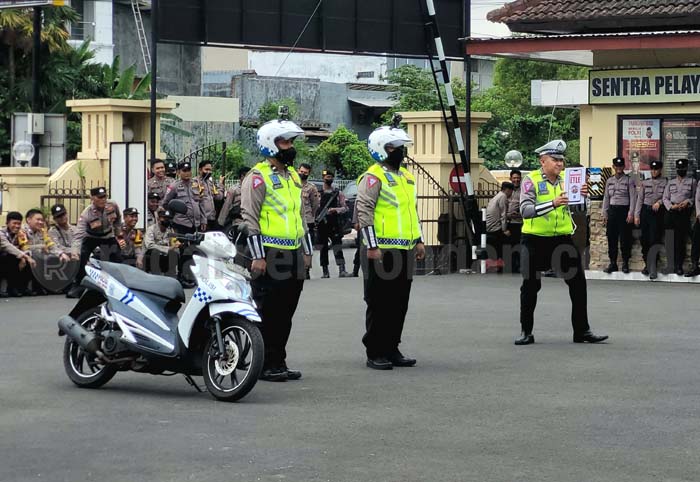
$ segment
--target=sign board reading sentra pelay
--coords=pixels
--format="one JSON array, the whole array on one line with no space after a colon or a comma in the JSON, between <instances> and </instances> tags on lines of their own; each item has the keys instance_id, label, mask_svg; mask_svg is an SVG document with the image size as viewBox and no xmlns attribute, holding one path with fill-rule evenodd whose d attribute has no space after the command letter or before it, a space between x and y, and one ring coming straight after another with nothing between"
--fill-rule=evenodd
<instances>
[{"instance_id":1,"label":"sign board reading sentra pelay","mask_svg":"<svg viewBox=\"0 0 700 482\"><path fill-rule=\"evenodd\" d=\"M686 68L613 70L589 71L589 104L624 104L691 102L700 102L700 67Z\"/></svg>"}]
</instances>

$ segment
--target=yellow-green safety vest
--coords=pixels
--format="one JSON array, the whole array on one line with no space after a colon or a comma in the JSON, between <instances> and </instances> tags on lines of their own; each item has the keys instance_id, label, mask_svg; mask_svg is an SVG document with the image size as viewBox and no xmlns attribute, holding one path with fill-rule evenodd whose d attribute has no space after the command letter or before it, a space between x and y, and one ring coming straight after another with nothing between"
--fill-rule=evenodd
<instances>
[{"instance_id":1,"label":"yellow-green safety vest","mask_svg":"<svg viewBox=\"0 0 700 482\"><path fill-rule=\"evenodd\" d=\"M544 215L533 218L524 219L523 224L522 233L546 237L569 235L573 234L574 228L569 207L564 205L549 212ZM537 170L528 174L523 182L531 182L536 194L536 204L552 201L562 193L564 188L563 181L560 179L556 186L552 185L542 174L542 170Z\"/></svg>"},{"instance_id":2,"label":"yellow-green safety vest","mask_svg":"<svg viewBox=\"0 0 700 482\"><path fill-rule=\"evenodd\" d=\"M263 246L289 250L298 249L301 245L301 240L304 235L304 229L301 211L302 197L302 182L293 167L287 167L290 175L288 179L274 171L268 161L264 161L257 164L254 168L260 172L265 183L266 193L261 209L259 221Z\"/></svg>"},{"instance_id":3,"label":"yellow-green safety vest","mask_svg":"<svg viewBox=\"0 0 700 482\"><path fill-rule=\"evenodd\" d=\"M381 248L411 250L422 237L416 205L417 197L415 179L411 173L402 166L397 173L389 171L379 164L373 164L358 180L358 184L368 174L375 176L381 181L381 188L374 212L374 229L377 239L377 245Z\"/></svg>"}]
</instances>

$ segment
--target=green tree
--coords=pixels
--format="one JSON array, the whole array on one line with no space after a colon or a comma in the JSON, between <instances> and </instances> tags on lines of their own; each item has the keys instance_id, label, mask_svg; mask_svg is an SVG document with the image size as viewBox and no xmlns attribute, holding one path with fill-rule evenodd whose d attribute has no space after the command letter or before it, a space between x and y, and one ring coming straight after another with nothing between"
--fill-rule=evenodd
<instances>
[{"instance_id":1,"label":"green tree","mask_svg":"<svg viewBox=\"0 0 700 482\"><path fill-rule=\"evenodd\" d=\"M262 105L258 112L258 119L261 124L278 118L279 107L283 105L288 107L289 111L289 120L297 120L298 108L296 101L291 98L286 98L276 101L269 101Z\"/></svg>"},{"instance_id":2,"label":"green tree","mask_svg":"<svg viewBox=\"0 0 700 482\"><path fill-rule=\"evenodd\" d=\"M330 137L322 142L312 153L312 157L316 165L324 166L335 170L337 176L347 179L354 179L364 172L374 161L370 155L365 142L359 139L356 133L341 125L336 130Z\"/></svg>"}]
</instances>

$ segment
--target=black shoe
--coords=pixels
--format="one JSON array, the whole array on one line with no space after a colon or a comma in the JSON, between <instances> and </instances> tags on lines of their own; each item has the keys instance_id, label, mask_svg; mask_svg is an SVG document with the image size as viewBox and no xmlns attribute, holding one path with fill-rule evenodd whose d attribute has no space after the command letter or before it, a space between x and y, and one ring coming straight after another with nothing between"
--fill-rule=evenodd
<instances>
[{"instance_id":1,"label":"black shoe","mask_svg":"<svg viewBox=\"0 0 700 482\"><path fill-rule=\"evenodd\" d=\"M658 279L657 278L658 276L656 272L651 272L649 275L649 279L652 280Z\"/></svg>"},{"instance_id":2,"label":"black shoe","mask_svg":"<svg viewBox=\"0 0 700 482\"><path fill-rule=\"evenodd\" d=\"M76 299L81 297L84 291L83 287L78 286L74 286L67 292L66 297L66 298L71 299Z\"/></svg>"},{"instance_id":3,"label":"black shoe","mask_svg":"<svg viewBox=\"0 0 700 482\"><path fill-rule=\"evenodd\" d=\"M648 276L650 273L646 265L645 266L641 272L643 275Z\"/></svg>"},{"instance_id":4,"label":"black shoe","mask_svg":"<svg viewBox=\"0 0 700 482\"><path fill-rule=\"evenodd\" d=\"M285 370L287 375L287 379L290 380L298 380L302 378L302 374L300 371L296 370L289 369L286 364L287 363L283 363L281 367L281 369Z\"/></svg>"},{"instance_id":5,"label":"black shoe","mask_svg":"<svg viewBox=\"0 0 700 482\"><path fill-rule=\"evenodd\" d=\"M48 294L48 293L45 289L41 288L34 288L32 292L33 296L47 296Z\"/></svg>"},{"instance_id":6,"label":"black shoe","mask_svg":"<svg viewBox=\"0 0 700 482\"><path fill-rule=\"evenodd\" d=\"M596 335L590 330L589 330L581 334L574 334L573 339L573 343L585 343L583 342L592 343L599 343L608 339L608 335Z\"/></svg>"},{"instance_id":7,"label":"black shoe","mask_svg":"<svg viewBox=\"0 0 700 482\"><path fill-rule=\"evenodd\" d=\"M400 367L411 367L416 365L417 360L412 358L406 357L397 349L396 352L388 357L387 357L393 366Z\"/></svg>"},{"instance_id":8,"label":"black shoe","mask_svg":"<svg viewBox=\"0 0 700 482\"><path fill-rule=\"evenodd\" d=\"M553 270L548 270L544 272L543 271L543 276L546 277L556 277L556 272Z\"/></svg>"},{"instance_id":9,"label":"black shoe","mask_svg":"<svg viewBox=\"0 0 700 482\"><path fill-rule=\"evenodd\" d=\"M21 297L23 296L23 292L14 288L9 288L7 292L8 297L14 298L17 297Z\"/></svg>"},{"instance_id":10,"label":"black shoe","mask_svg":"<svg viewBox=\"0 0 700 482\"><path fill-rule=\"evenodd\" d=\"M322 267L323 273L321 278L326 279L330 278L330 276L329 272L328 267Z\"/></svg>"},{"instance_id":11,"label":"black shoe","mask_svg":"<svg viewBox=\"0 0 700 482\"><path fill-rule=\"evenodd\" d=\"M288 380L288 371L281 367L272 368L264 369L262 373L259 378L261 380L275 382L284 382Z\"/></svg>"},{"instance_id":12,"label":"black shoe","mask_svg":"<svg viewBox=\"0 0 700 482\"><path fill-rule=\"evenodd\" d=\"M186 280L180 280L180 283L184 290L185 289L191 289L195 287L196 287L196 283L194 281Z\"/></svg>"},{"instance_id":13,"label":"black shoe","mask_svg":"<svg viewBox=\"0 0 700 482\"><path fill-rule=\"evenodd\" d=\"M384 357L379 357L372 359L368 358L366 363L367 367L377 370L390 370L394 368L391 361Z\"/></svg>"},{"instance_id":14,"label":"black shoe","mask_svg":"<svg viewBox=\"0 0 700 482\"><path fill-rule=\"evenodd\" d=\"M339 271L339 278L345 278L352 277L352 275L346 271L344 270L346 269L342 268Z\"/></svg>"},{"instance_id":15,"label":"black shoe","mask_svg":"<svg viewBox=\"0 0 700 482\"><path fill-rule=\"evenodd\" d=\"M359 277L359 270L354 269L352 273L352 277Z\"/></svg>"},{"instance_id":16,"label":"black shoe","mask_svg":"<svg viewBox=\"0 0 700 482\"><path fill-rule=\"evenodd\" d=\"M688 272L683 276L688 277L695 277L699 275L700 275L700 268L696 267L694 269Z\"/></svg>"},{"instance_id":17,"label":"black shoe","mask_svg":"<svg viewBox=\"0 0 700 482\"><path fill-rule=\"evenodd\" d=\"M680 276L684 276L684 274L683 269L676 269L675 272L676 275Z\"/></svg>"},{"instance_id":18,"label":"black shoe","mask_svg":"<svg viewBox=\"0 0 700 482\"><path fill-rule=\"evenodd\" d=\"M534 335L522 332L520 338L516 339L514 343L514 344L519 346L533 344L535 343Z\"/></svg>"},{"instance_id":19,"label":"black shoe","mask_svg":"<svg viewBox=\"0 0 700 482\"><path fill-rule=\"evenodd\" d=\"M629 265L627 261L623 261L622 268L622 272L626 274L627 274L630 272Z\"/></svg>"},{"instance_id":20,"label":"black shoe","mask_svg":"<svg viewBox=\"0 0 700 482\"><path fill-rule=\"evenodd\" d=\"M306 269L305 274L305 280L309 280L311 279L310 274L310 270L308 269Z\"/></svg>"},{"instance_id":21,"label":"black shoe","mask_svg":"<svg viewBox=\"0 0 700 482\"><path fill-rule=\"evenodd\" d=\"M604 272L608 274L619 271L616 263L610 263L606 269L604 269Z\"/></svg>"}]
</instances>

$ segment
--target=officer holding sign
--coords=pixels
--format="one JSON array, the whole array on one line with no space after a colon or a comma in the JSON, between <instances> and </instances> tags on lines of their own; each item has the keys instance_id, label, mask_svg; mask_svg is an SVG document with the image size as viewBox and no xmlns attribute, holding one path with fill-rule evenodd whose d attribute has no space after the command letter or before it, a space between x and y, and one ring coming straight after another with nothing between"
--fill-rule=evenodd
<instances>
[{"instance_id":1,"label":"officer holding sign","mask_svg":"<svg viewBox=\"0 0 700 482\"><path fill-rule=\"evenodd\" d=\"M554 140L534 151L539 155L541 169L530 172L524 179L521 189L520 211L523 218L521 267L522 277L520 319L522 330L521 336L515 341L515 345L528 345L534 343L533 329L535 308L537 301L537 295L541 287L540 272L552 269L567 283L572 304L572 312L571 316L574 343L597 343L605 340L609 337L596 335L590 330L587 313L587 289L580 251L575 247L572 237L574 226L571 213L572 209L585 209L585 205L570 208L561 173L564 166L564 152L567 146L563 140ZM581 193L585 198L588 194L587 185L583 184Z\"/></svg>"}]
</instances>

